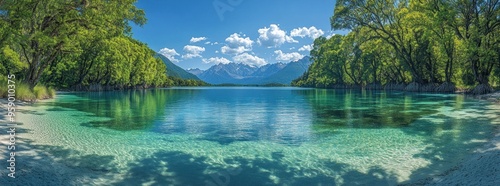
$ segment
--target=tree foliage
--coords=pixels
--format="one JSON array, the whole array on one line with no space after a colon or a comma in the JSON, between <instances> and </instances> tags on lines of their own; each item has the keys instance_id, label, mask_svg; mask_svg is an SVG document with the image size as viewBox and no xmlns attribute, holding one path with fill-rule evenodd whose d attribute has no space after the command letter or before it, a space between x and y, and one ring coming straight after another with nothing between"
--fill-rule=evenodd
<instances>
[{"instance_id":1,"label":"tree foliage","mask_svg":"<svg viewBox=\"0 0 500 186\"><path fill-rule=\"evenodd\" d=\"M329 39L319 37L315 42L314 50L310 52L314 63L306 74L294 82L295 85L302 86L328 87L330 83L343 83L347 85L362 85L388 83L398 83L413 84L406 89L418 91L453 91L455 84L462 86L479 85L473 93L484 93L491 92L490 84L498 84L498 76L500 64L500 0L494 0L391 0L338 0L335 5L334 14L330 20L333 29L347 29L351 31L347 36L335 36Z\"/></svg>"},{"instance_id":2,"label":"tree foliage","mask_svg":"<svg viewBox=\"0 0 500 186\"><path fill-rule=\"evenodd\" d=\"M18 78L27 83L32 90L38 83L65 89L84 90L120 89L127 88L165 86L173 85L173 81L166 76L166 66L147 45L131 38L131 28L129 23L143 25L146 21L144 11L139 9L135 5L136 0L111 1L105 0L73 0L69 1L51 0L6 0L0 2L0 74L16 74Z\"/></svg>"}]
</instances>

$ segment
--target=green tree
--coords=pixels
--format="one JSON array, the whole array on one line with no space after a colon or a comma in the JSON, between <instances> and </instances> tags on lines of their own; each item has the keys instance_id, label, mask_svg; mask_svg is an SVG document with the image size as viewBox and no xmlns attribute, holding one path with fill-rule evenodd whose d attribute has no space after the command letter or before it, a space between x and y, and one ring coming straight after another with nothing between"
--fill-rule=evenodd
<instances>
[{"instance_id":1,"label":"green tree","mask_svg":"<svg viewBox=\"0 0 500 186\"><path fill-rule=\"evenodd\" d=\"M19 0L17 1L3 1L0 4L0 11L4 12L2 19L6 27L11 28L9 34L12 34L16 42L12 45L19 45L22 60L28 64L25 80L32 88L38 83L42 75L47 68L54 63L59 63L62 55L76 51L79 31L93 29L105 31L111 33L121 34L125 32L130 32L129 21L133 21L137 24L142 24L145 22L144 13L134 6L135 0L115 1L109 1L101 0L89 1L85 0L77 1L41 0Z\"/></svg>"},{"instance_id":2,"label":"green tree","mask_svg":"<svg viewBox=\"0 0 500 186\"><path fill-rule=\"evenodd\" d=\"M19 54L13 50L8 46L4 46L3 48L0 48L0 74L17 74L21 71L26 68L26 65L19 60Z\"/></svg>"},{"instance_id":3,"label":"green tree","mask_svg":"<svg viewBox=\"0 0 500 186\"><path fill-rule=\"evenodd\" d=\"M427 57L429 59L427 52L429 39L426 36L423 28L418 26L420 21L425 20L422 13L410 10L409 1L383 0L366 0L362 1L344 0L340 0L336 2L334 14L331 18L331 26L335 29L357 29L361 27L367 28L390 45L396 53L399 60L403 61L405 69L411 73L412 81L421 84L431 81L436 81L433 72L425 74L424 67L428 71L434 67L433 61L424 59Z\"/></svg>"},{"instance_id":4,"label":"green tree","mask_svg":"<svg viewBox=\"0 0 500 186\"><path fill-rule=\"evenodd\" d=\"M496 0L454 0L450 1L441 1L442 6L452 7L452 15L448 20L449 25L452 27L456 35L459 39L463 40L467 48L466 54L468 58L469 64L475 79L478 85L473 92L476 94L488 93L493 91L489 83L489 77L494 69L498 64L499 59L498 51L495 51L500 43L498 38L500 37L498 30L500 26L500 21L499 17L500 13L500 1Z\"/></svg>"}]
</instances>

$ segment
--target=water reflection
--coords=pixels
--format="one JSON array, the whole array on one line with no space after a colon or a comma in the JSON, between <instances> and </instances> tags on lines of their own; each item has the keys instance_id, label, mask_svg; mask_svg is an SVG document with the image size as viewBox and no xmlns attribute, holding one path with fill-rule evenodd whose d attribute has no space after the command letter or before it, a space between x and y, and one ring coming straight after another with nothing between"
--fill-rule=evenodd
<instances>
[{"instance_id":1,"label":"water reflection","mask_svg":"<svg viewBox=\"0 0 500 186\"><path fill-rule=\"evenodd\" d=\"M227 144L236 141L248 141L265 140L289 144L295 144L309 140L311 131L311 110L309 106L301 96L292 93L291 89L278 89L256 88L244 89L222 88L214 89L197 89L199 93L166 108L165 115L162 120L162 124L155 127L155 131L165 133L186 133L196 135L200 135L200 139L216 141L222 144Z\"/></svg>"},{"instance_id":2,"label":"water reflection","mask_svg":"<svg viewBox=\"0 0 500 186\"><path fill-rule=\"evenodd\" d=\"M433 116L433 122L440 120L446 121L450 120L449 116L437 115L444 108L453 109L449 112L462 109L466 103L461 95L412 94L392 92L310 89L280 88L175 88L171 89L143 90L116 92L70 94L77 95L77 99L61 99L55 102L46 103L59 110L72 109L86 112L98 119L87 121L81 124L90 127L104 127L120 131L143 130L166 134L176 133L193 135L203 140L215 141L221 144L227 144L237 141L257 141L261 140L293 145L299 145L304 142L335 134L339 129L352 128L362 128L375 129L388 127L393 128L408 127L424 117ZM432 125L431 130L440 130L438 125Z\"/></svg>"},{"instance_id":3,"label":"water reflection","mask_svg":"<svg viewBox=\"0 0 500 186\"><path fill-rule=\"evenodd\" d=\"M414 94L406 94L395 92L356 91L352 90L329 90L320 89L316 90L294 91L298 94L303 95L307 99L313 110L314 115L313 120L316 128L370 128L393 127L405 127L414 122L423 116L437 113L439 108L447 104L445 101L453 101L458 97L455 95L429 96ZM460 101L448 104L462 104Z\"/></svg>"},{"instance_id":4,"label":"water reflection","mask_svg":"<svg viewBox=\"0 0 500 186\"><path fill-rule=\"evenodd\" d=\"M45 115L26 113L22 117L36 132L19 131L25 136L35 136L47 145L33 147L39 153L27 153L24 160L38 172L49 172L51 176L36 178L43 182L61 173L57 169L42 170L38 162L30 163L35 159L49 159L47 164L60 163L69 167L77 167L78 174L64 173L66 180L80 180L89 178L103 181L104 185L114 184L119 185L206 185L212 183L221 183L229 185L396 185L408 180L413 181L448 170L467 155L470 150L482 145L490 138L493 124L500 124L499 107L468 99L459 95L409 94L394 92L367 92L280 88L195 88L118 92L70 94L61 96L54 102L40 103L49 106L34 110ZM89 115L79 116L86 127L71 125L81 122L67 119L73 115L82 114L73 110L85 111ZM219 182L212 176L221 174L229 175L230 180ZM241 170L236 174L226 174L229 167ZM48 157L38 155L49 153ZM98 127L107 130L94 130Z\"/></svg>"},{"instance_id":5,"label":"water reflection","mask_svg":"<svg viewBox=\"0 0 500 186\"><path fill-rule=\"evenodd\" d=\"M152 127L159 117L163 115L164 108L169 104L178 100L185 96L189 95L190 91L186 91L181 94L176 92L160 90L133 90L129 91L103 92L82 93L72 94L78 97L71 99L65 98L59 99L55 102L49 102L40 105L48 105L61 110L69 109L81 111L89 113L88 115L103 119L97 119L82 123L82 125L92 127L104 127L116 130L126 131L129 130L144 130Z\"/></svg>"}]
</instances>

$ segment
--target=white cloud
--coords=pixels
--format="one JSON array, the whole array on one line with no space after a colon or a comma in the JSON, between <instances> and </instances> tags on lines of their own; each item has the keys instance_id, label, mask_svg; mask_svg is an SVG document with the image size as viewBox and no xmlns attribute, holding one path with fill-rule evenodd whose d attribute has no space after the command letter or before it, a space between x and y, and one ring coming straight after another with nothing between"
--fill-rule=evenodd
<instances>
[{"instance_id":1,"label":"white cloud","mask_svg":"<svg viewBox=\"0 0 500 186\"><path fill-rule=\"evenodd\" d=\"M223 54L236 55L246 52L250 51L252 50L252 46L254 42L249 37L245 37L245 35L241 36L240 34L235 33L231 35L225 40L226 44L226 45L221 48L221 51Z\"/></svg>"},{"instance_id":2,"label":"white cloud","mask_svg":"<svg viewBox=\"0 0 500 186\"><path fill-rule=\"evenodd\" d=\"M221 52L225 54L234 55L240 54L248 51L251 51L251 48L246 48L243 46L239 46L235 48L232 48L227 46L223 46L221 49Z\"/></svg>"},{"instance_id":3,"label":"white cloud","mask_svg":"<svg viewBox=\"0 0 500 186\"><path fill-rule=\"evenodd\" d=\"M190 39L190 43L195 43L207 40L207 38L205 37L193 37Z\"/></svg>"},{"instance_id":4,"label":"white cloud","mask_svg":"<svg viewBox=\"0 0 500 186\"><path fill-rule=\"evenodd\" d=\"M313 44L309 44L311 45L305 45L298 49L298 51L311 51L313 48Z\"/></svg>"},{"instance_id":5,"label":"white cloud","mask_svg":"<svg viewBox=\"0 0 500 186\"><path fill-rule=\"evenodd\" d=\"M164 48L159 51L160 55L161 54L167 58L171 61L174 62L179 62L179 60L174 57L181 55L177 53L175 49Z\"/></svg>"},{"instance_id":6,"label":"white cloud","mask_svg":"<svg viewBox=\"0 0 500 186\"><path fill-rule=\"evenodd\" d=\"M310 37L311 39L315 39L323 35L324 35L324 31L320 30L322 29L317 29L317 28L313 26L309 28L307 28L305 27L293 29L291 32L291 36L294 37L299 37L303 38L306 37Z\"/></svg>"},{"instance_id":7,"label":"white cloud","mask_svg":"<svg viewBox=\"0 0 500 186\"><path fill-rule=\"evenodd\" d=\"M276 50L274 53L277 55L276 60L283 61L297 61L303 58L304 56L299 53L295 52L291 53L284 53L280 50Z\"/></svg>"},{"instance_id":8,"label":"white cloud","mask_svg":"<svg viewBox=\"0 0 500 186\"><path fill-rule=\"evenodd\" d=\"M213 45L211 46L216 45L220 44L217 42L212 42L208 41L204 43L204 44L208 45Z\"/></svg>"},{"instance_id":9,"label":"white cloud","mask_svg":"<svg viewBox=\"0 0 500 186\"><path fill-rule=\"evenodd\" d=\"M288 36L286 32L280 29L278 25L274 24L271 24L269 28L265 27L258 30L259 35L258 42L261 46L271 47L275 47L276 48L280 46L286 42L291 43L298 43L298 41L294 40L292 37Z\"/></svg>"},{"instance_id":10,"label":"white cloud","mask_svg":"<svg viewBox=\"0 0 500 186\"><path fill-rule=\"evenodd\" d=\"M207 63L221 64L219 63L226 64L227 64L231 62L231 61L223 57L211 57L213 58L205 59L202 60L203 62L209 64Z\"/></svg>"},{"instance_id":11,"label":"white cloud","mask_svg":"<svg viewBox=\"0 0 500 186\"><path fill-rule=\"evenodd\" d=\"M255 66L262 66L267 64L267 62L263 59L256 56L251 55L247 53L243 53L233 57L234 62L239 63L248 64L246 65Z\"/></svg>"},{"instance_id":12,"label":"white cloud","mask_svg":"<svg viewBox=\"0 0 500 186\"><path fill-rule=\"evenodd\" d=\"M201 54L202 53L206 50L205 49L204 47L195 46L191 45L186 45L184 48L184 52L185 50L186 54L182 56L182 58L187 59L195 58L198 57L202 57Z\"/></svg>"}]
</instances>

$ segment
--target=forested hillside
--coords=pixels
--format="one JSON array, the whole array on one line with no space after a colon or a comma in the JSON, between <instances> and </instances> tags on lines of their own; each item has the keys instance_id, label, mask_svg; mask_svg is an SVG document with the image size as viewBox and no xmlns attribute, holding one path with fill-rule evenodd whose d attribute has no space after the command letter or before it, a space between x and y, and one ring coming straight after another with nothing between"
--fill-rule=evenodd
<instances>
[{"instance_id":1,"label":"forested hillside","mask_svg":"<svg viewBox=\"0 0 500 186\"><path fill-rule=\"evenodd\" d=\"M21 0L19 1L0 1L0 73L3 79L8 74L15 74L17 79L26 83L32 89L38 84L56 87L60 89L83 90L109 90L142 87L140 88L173 85L173 81L167 78L165 65L147 45L132 38L130 24L142 25L146 23L145 12L134 6L135 0L112 1L102 0L74 0L70 1L48 0Z\"/></svg>"},{"instance_id":2,"label":"forested hillside","mask_svg":"<svg viewBox=\"0 0 500 186\"><path fill-rule=\"evenodd\" d=\"M500 86L500 1L494 0L472 0L462 1L426 0L422 1L416 0L397 1L393 0L338 0L335 5L334 14L330 20L332 29L339 30L346 29L351 31L346 36L336 35L330 38L320 37L314 41L314 48L311 52L313 63L306 74L292 83L296 86L321 87L331 88L362 87L382 89L384 84L386 89L403 89L409 91L426 91L449 92L455 91L456 87L473 88L472 93L481 94L492 92L492 86Z\"/></svg>"},{"instance_id":3,"label":"forested hillside","mask_svg":"<svg viewBox=\"0 0 500 186\"><path fill-rule=\"evenodd\" d=\"M166 57L160 54L156 54L157 57L161 59L166 66L168 70L167 72L167 76L183 79L190 80L200 80L198 77L193 74L190 73L180 67L176 65Z\"/></svg>"}]
</instances>

